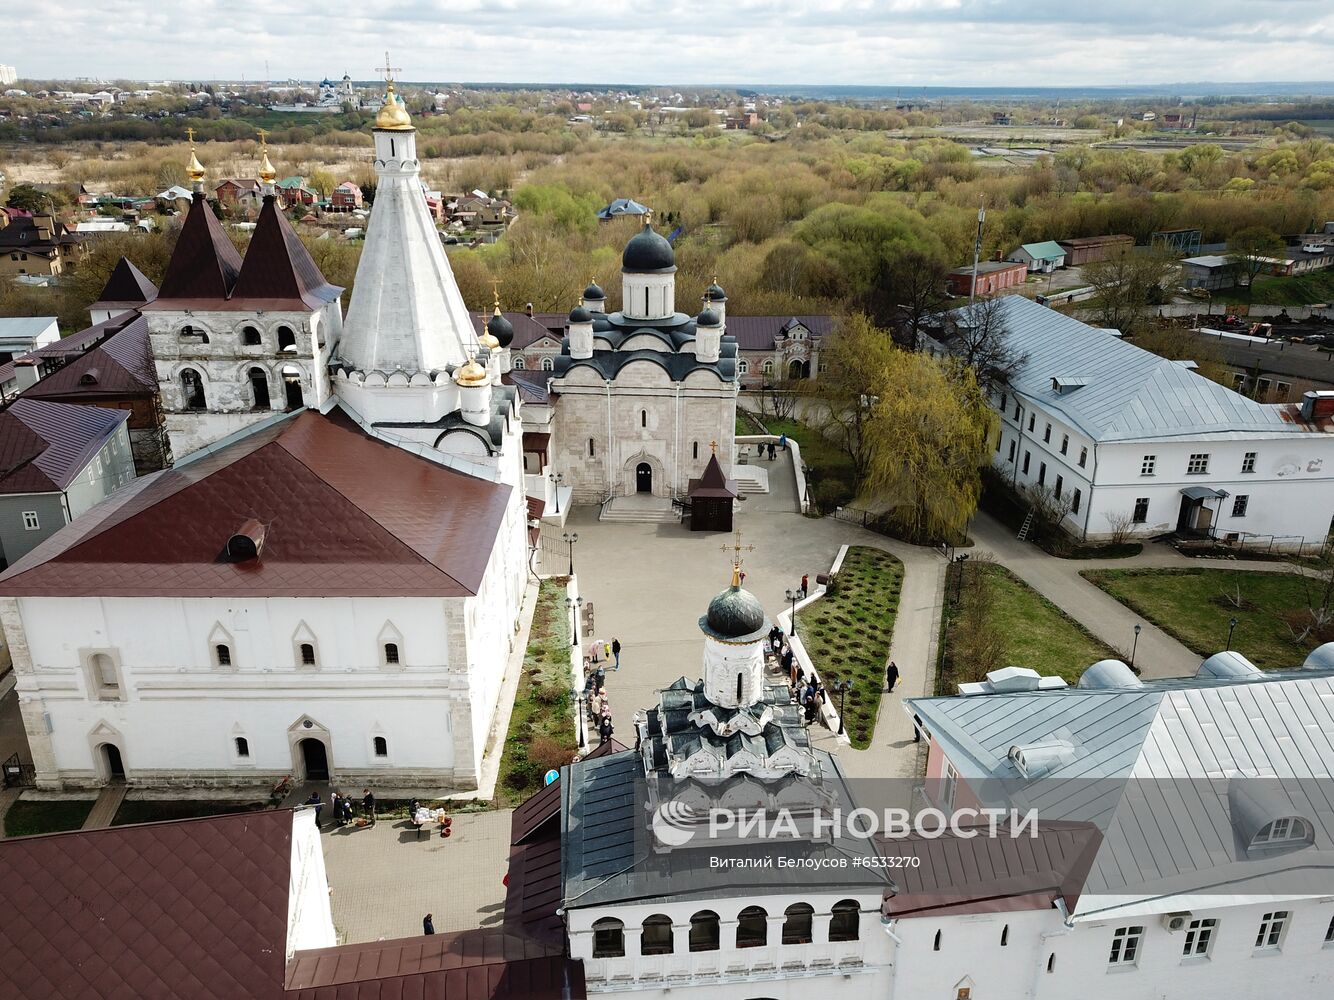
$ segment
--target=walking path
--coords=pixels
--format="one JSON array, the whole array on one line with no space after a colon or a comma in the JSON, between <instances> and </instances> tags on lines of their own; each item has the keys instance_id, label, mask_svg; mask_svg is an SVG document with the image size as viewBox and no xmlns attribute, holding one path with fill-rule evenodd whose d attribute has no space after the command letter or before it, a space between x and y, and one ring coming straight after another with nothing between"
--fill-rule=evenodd
<instances>
[{"instance_id":1,"label":"walking path","mask_svg":"<svg viewBox=\"0 0 1334 1000\"><path fill-rule=\"evenodd\" d=\"M86 831L106 828L110 826L126 795L128 787L123 781L104 785L91 810L80 828Z\"/></svg>"}]
</instances>

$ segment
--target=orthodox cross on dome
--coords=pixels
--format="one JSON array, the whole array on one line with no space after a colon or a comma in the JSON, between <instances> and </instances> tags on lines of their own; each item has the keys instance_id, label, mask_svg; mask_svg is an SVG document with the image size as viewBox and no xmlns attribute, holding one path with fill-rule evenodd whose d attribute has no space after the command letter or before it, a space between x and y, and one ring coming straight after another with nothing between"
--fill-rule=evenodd
<instances>
[{"instance_id":1,"label":"orthodox cross on dome","mask_svg":"<svg viewBox=\"0 0 1334 1000\"><path fill-rule=\"evenodd\" d=\"M718 444L717 440L712 440L710 444L711 453L715 455L717 454Z\"/></svg>"},{"instance_id":2,"label":"orthodox cross on dome","mask_svg":"<svg viewBox=\"0 0 1334 1000\"><path fill-rule=\"evenodd\" d=\"M500 279L492 277L491 282L493 286L493 295L494 305L497 310L499 310L500 302L498 292L499 285L502 283Z\"/></svg>"},{"instance_id":3,"label":"orthodox cross on dome","mask_svg":"<svg viewBox=\"0 0 1334 1000\"><path fill-rule=\"evenodd\" d=\"M389 54L386 49L385 56L385 66L375 68L377 73L381 73L390 91L393 90L394 74L401 72L401 68L392 66L390 62Z\"/></svg>"},{"instance_id":4,"label":"orthodox cross on dome","mask_svg":"<svg viewBox=\"0 0 1334 1000\"><path fill-rule=\"evenodd\" d=\"M733 554L731 561L733 570L732 587L739 587L741 582L741 569L743 562L740 554L744 551L754 551L754 545L743 545L741 530L737 528L733 543L721 545L721 550L725 552L730 550Z\"/></svg>"}]
</instances>

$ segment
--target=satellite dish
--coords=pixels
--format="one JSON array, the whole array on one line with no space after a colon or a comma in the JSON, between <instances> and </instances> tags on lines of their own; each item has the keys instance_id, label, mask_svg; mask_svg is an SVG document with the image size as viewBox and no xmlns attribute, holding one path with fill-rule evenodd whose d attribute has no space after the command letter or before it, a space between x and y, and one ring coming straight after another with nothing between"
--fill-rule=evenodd
<instances>
[{"instance_id":1,"label":"satellite dish","mask_svg":"<svg viewBox=\"0 0 1334 1000\"><path fill-rule=\"evenodd\" d=\"M559 771L555 769L549 769L544 776L544 785L549 785L559 778Z\"/></svg>"}]
</instances>

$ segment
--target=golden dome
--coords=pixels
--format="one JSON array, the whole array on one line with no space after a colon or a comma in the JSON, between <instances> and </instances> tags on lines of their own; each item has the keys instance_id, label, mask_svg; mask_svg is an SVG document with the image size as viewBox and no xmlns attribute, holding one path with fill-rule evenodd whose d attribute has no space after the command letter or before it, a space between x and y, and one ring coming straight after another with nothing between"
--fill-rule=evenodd
<instances>
[{"instance_id":1,"label":"golden dome","mask_svg":"<svg viewBox=\"0 0 1334 1000\"><path fill-rule=\"evenodd\" d=\"M404 106L400 104L395 92L393 82L389 80L386 91L385 102L377 114L374 127L383 130L409 130L413 128L412 122Z\"/></svg>"},{"instance_id":2,"label":"golden dome","mask_svg":"<svg viewBox=\"0 0 1334 1000\"><path fill-rule=\"evenodd\" d=\"M187 175L192 182L198 183L203 181L205 177L205 169L196 156L194 140L194 128L187 128L186 132L190 143L190 156L187 166Z\"/></svg>"},{"instance_id":3,"label":"golden dome","mask_svg":"<svg viewBox=\"0 0 1334 1000\"><path fill-rule=\"evenodd\" d=\"M489 376L485 368L478 364L475 358L469 358L468 362L455 371L454 377L456 384L462 387L476 387L486 385L489 380Z\"/></svg>"},{"instance_id":4,"label":"golden dome","mask_svg":"<svg viewBox=\"0 0 1334 1000\"><path fill-rule=\"evenodd\" d=\"M261 163L259 167L258 174L260 180L265 183L273 183L276 178L276 171L270 161L266 149L263 153Z\"/></svg>"},{"instance_id":5,"label":"golden dome","mask_svg":"<svg viewBox=\"0 0 1334 1000\"><path fill-rule=\"evenodd\" d=\"M498 339L488 331L484 329L478 340L481 347L494 351L499 349L501 345Z\"/></svg>"}]
</instances>

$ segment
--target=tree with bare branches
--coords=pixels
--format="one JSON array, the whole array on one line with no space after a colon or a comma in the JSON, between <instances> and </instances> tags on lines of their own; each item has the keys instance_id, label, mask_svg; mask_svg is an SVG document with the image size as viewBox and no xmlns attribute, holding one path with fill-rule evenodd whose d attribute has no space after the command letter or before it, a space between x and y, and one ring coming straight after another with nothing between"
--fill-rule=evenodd
<instances>
[{"instance_id":1,"label":"tree with bare branches","mask_svg":"<svg viewBox=\"0 0 1334 1000\"><path fill-rule=\"evenodd\" d=\"M1027 362L1028 354L1013 346L1002 297L981 298L974 303L946 315L942 332L946 344L960 361L974 372L978 384L989 394L1008 382Z\"/></svg>"}]
</instances>

